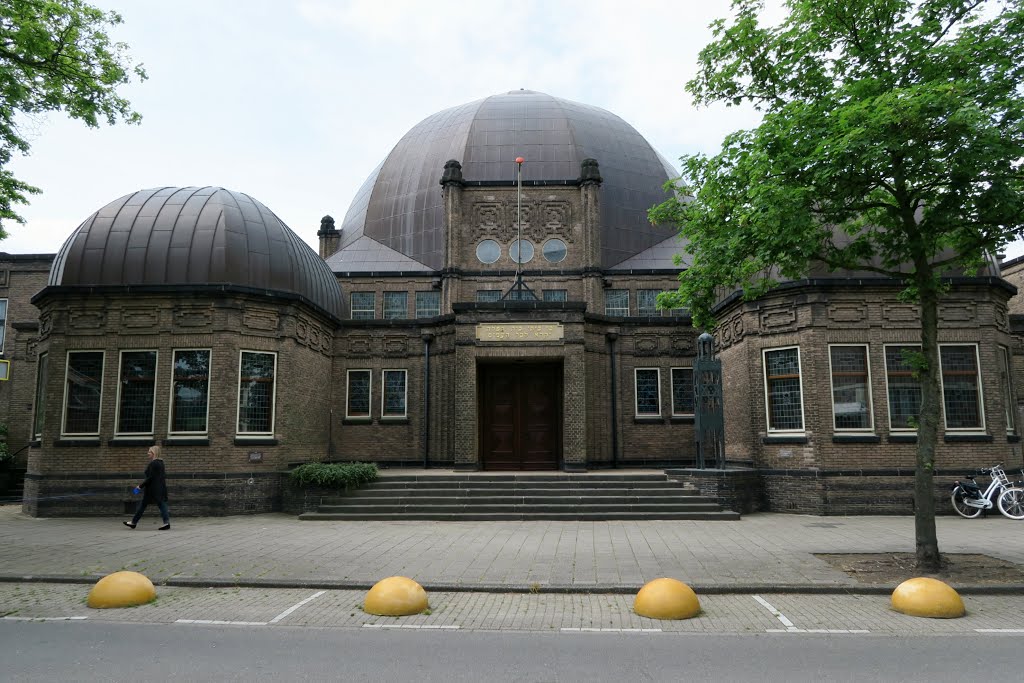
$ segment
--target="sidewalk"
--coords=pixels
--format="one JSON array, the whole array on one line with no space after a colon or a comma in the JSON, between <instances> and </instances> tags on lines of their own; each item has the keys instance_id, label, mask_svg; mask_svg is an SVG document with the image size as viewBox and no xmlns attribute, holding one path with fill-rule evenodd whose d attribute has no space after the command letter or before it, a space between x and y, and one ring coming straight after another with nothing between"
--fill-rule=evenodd
<instances>
[{"instance_id":1,"label":"sidewalk","mask_svg":"<svg viewBox=\"0 0 1024 683\"><path fill-rule=\"evenodd\" d=\"M208 518L172 518L172 530L158 533L159 514L147 514L134 532L121 525L122 518L33 519L22 514L19 506L0 506L0 581L94 582L98 577L124 568L144 573L157 584L203 586L262 586L366 589L384 576L405 575L415 579L428 590L514 592L518 591L617 593L633 592L652 578L667 576L682 580L701 593L792 592L889 593L892 588L865 586L815 557L814 553L913 552L914 522L912 517L821 517L765 513L749 515L736 522L655 521L567 522L303 522L284 514ZM1024 565L1024 523L993 516L972 521L950 516L936 519L942 553L980 553ZM1003 590L1024 593L1024 586L1003 586ZM962 592L971 592L970 586L956 586Z\"/></svg>"}]
</instances>

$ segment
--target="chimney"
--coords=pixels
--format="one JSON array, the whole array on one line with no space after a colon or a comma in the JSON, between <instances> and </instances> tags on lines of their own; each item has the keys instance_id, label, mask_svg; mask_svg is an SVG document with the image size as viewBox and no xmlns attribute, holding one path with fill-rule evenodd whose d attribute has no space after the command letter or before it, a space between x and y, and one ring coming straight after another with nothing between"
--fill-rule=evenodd
<instances>
[{"instance_id":1,"label":"chimney","mask_svg":"<svg viewBox=\"0 0 1024 683\"><path fill-rule=\"evenodd\" d=\"M331 216L327 215L321 219L321 227L317 234L319 238L319 253L320 257L325 259L339 250L341 233L335 227L335 221Z\"/></svg>"}]
</instances>

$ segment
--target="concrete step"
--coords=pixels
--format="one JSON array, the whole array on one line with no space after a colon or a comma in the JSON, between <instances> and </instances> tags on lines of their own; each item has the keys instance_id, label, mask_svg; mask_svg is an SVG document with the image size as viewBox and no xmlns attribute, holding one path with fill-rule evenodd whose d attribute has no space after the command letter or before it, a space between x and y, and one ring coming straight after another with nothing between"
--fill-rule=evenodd
<instances>
[{"instance_id":1,"label":"concrete step","mask_svg":"<svg viewBox=\"0 0 1024 683\"><path fill-rule=\"evenodd\" d=\"M427 478L417 481L396 481L390 477L381 477L360 490L367 490L377 488L399 489L404 488L427 488L432 487L486 489L530 488L535 489L554 489L558 490L573 489L589 490L594 489L621 488L625 487L640 489L680 489L686 486L681 482L668 480L663 478L659 480L632 480L622 479L583 481L506 480L502 481L481 480L461 481L451 481Z\"/></svg>"},{"instance_id":2,"label":"concrete step","mask_svg":"<svg viewBox=\"0 0 1024 683\"><path fill-rule=\"evenodd\" d=\"M545 512L495 512L487 513L477 512L455 513L322 513L316 512L304 513L298 517L303 521L376 521L399 520L452 521L604 521L627 520L685 520L708 521L735 521L740 519L739 513L730 511L710 512L577 512L567 513Z\"/></svg>"},{"instance_id":3,"label":"concrete step","mask_svg":"<svg viewBox=\"0 0 1024 683\"><path fill-rule=\"evenodd\" d=\"M391 474L392 470L385 470L380 473L377 481L415 482L434 481L460 482L467 481L503 481L576 482L613 481L666 481L668 476L661 472L644 473L560 473L556 472L546 473L534 473L512 472L508 473L438 474Z\"/></svg>"},{"instance_id":4,"label":"concrete step","mask_svg":"<svg viewBox=\"0 0 1024 683\"><path fill-rule=\"evenodd\" d=\"M537 504L515 503L503 503L482 501L469 504L465 503L449 502L433 504L411 504L398 502L373 505L358 504L348 505L319 505L318 511L325 514L336 513L397 513L406 512L429 513L488 512L550 512L554 513L589 512L603 512L607 513L624 512L714 512L721 511L721 507L715 502L681 503L641 503L614 505L595 503L558 504L544 503Z\"/></svg>"},{"instance_id":5,"label":"concrete step","mask_svg":"<svg viewBox=\"0 0 1024 683\"><path fill-rule=\"evenodd\" d=\"M699 491L686 489L602 489L586 491L577 489L449 489L422 488L420 489L357 489L345 495L326 497L321 501L325 504L334 504L338 501L387 499L446 498L470 499L504 497L555 500L566 498L589 498L607 501L616 498L640 498L656 500L682 498L700 498Z\"/></svg>"},{"instance_id":6,"label":"concrete step","mask_svg":"<svg viewBox=\"0 0 1024 683\"><path fill-rule=\"evenodd\" d=\"M704 503L707 499L695 495L666 497L628 496L510 496L504 495L482 496L371 496L355 496L324 499L320 501L320 507L340 506L344 507L388 504L417 505L425 506L434 505L549 505L553 504L576 505L588 504L592 505L615 506L642 504L682 504L691 505Z\"/></svg>"}]
</instances>

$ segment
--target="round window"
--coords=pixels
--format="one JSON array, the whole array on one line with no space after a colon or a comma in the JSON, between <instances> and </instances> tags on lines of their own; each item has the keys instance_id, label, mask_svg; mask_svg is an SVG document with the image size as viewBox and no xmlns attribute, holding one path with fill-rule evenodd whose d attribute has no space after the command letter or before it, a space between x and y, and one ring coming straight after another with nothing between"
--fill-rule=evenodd
<instances>
[{"instance_id":1,"label":"round window","mask_svg":"<svg viewBox=\"0 0 1024 683\"><path fill-rule=\"evenodd\" d=\"M566 244L560 239L554 238L549 240L543 245L542 252L545 259L553 263L557 263L565 259L567 252Z\"/></svg>"},{"instance_id":2,"label":"round window","mask_svg":"<svg viewBox=\"0 0 1024 683\"><path fill-rule=\"evenodd\" d=\"M501 254L501 247L496 241L488 239L479 243L476 250L477 257L482 263L489 264L493 263L498 260Z\"/></svg>"},{"instance_id":3,"label":"round window","mask_svg":"<svg viewBox=\"0 0 1024 683\"><path fill-rule=\"evenodd\" d=\"M534 247L532 243L527 240L517 240L510 245L509 256L514 263L527 263L532 260L534 253ZM522 249L521 262L520 259L520 244Z\"/></svg>"}]
</instances>

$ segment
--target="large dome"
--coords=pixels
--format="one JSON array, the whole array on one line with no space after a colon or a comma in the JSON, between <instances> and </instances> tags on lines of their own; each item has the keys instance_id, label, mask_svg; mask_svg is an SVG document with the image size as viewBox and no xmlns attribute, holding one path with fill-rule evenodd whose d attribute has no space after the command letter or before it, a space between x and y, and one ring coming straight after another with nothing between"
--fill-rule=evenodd
<instances>
[{"instance_id":1,"label":"large dome","mask_svg":"<svg viewBox=\"0 0 1024 683\"><path fill-rule=\"evenodd\" d=\"M578 179L582 160L592 158L598 160L603 181L601 192L602 265L609 268L674 235L675 229L650 225L646 210L665 199L664 182L678 174L631 125L606 110L531 91L518 90L440 111L413 127L370 175L356 195L342 224L342 248L365 235L433 268L442 268L444 247L442 194L439 183L446 160L459 160L466 181L514 181L516 156L524 156L523 175L524 182Z\"/></svg>"},{"instance_id":2,"label":"large dome","mask_svg":"<svg viewBox=\"0 0 1024 683\"><path fill-rule=\"evenodd\" d=\"M335 317L341 316L341 297L336 278L321 258L268 208L247 195L217 187L168 187L138 191L111 202L84 221L65 242L52 264L49 286L191 286L228 285L298 295Z\"/></svg>"}]
</instances>

